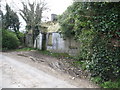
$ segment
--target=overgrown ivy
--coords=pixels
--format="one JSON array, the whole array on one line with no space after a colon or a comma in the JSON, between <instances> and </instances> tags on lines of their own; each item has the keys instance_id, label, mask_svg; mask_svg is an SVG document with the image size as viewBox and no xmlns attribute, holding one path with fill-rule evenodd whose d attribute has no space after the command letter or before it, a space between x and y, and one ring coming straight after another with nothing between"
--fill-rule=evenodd
<instances>
[{"instance_id":1,"label":"overgrown ivy","mask_svg":"<svg viewBox=\"0 0 120 90\"><path fill-rule=\"evenodd\" d=\"M88 2L74 2L71 6L67 8L67 9L59 18L59 22L61 26L61 32L62 32L64 36L74 38L81 43L80 46L80 51L79 58L83 60L87 61L87 68L92 74L92 76L97 76L101 77L103 81L113 80L111 81L113 81L118 79L120 75L120 16L119 18L120 12L120 2Z\"/></svg>"}]
</instances>

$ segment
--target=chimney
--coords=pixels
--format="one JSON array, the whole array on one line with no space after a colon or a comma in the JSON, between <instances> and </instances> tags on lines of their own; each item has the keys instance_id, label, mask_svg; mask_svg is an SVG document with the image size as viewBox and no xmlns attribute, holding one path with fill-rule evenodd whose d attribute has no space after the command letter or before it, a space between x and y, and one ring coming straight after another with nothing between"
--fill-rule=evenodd
<instances>
[{"instance_id":1,"label":"chimney","mask_svg":"<svg viewBox=\"0 0 120 90\"><path fill-rule=\"evenodd\" d=\"M57 15L55 14L51 14L51 21L56 21L57 19Z\"/></svg>"}]
</instances>

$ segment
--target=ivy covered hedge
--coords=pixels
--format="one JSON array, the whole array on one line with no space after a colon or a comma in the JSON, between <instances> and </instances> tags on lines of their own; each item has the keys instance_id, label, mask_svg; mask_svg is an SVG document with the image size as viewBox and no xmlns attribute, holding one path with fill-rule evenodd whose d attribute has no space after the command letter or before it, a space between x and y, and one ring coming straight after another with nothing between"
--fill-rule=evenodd
<instances>
[{"instance_id":1,"label":"ivy covered hedge","mask_svg":"<svg viewBox=\"0 0 120 90\"><path fill-rule=\"evenodd\" d=\"M93 73L92 76L99 76L105 81L111 80L113 81L119 78L120 78L120 47L115 47L108 43L110 42L108 38L109 37L103 36L105 37L101 36L103 37L97 36L99 37L95 40L97 41L94 41L93 51L90 63L90 67L89 68L92 73Z\"/></svg>"},{"instance_id":2,"label":"ivy covered hedge","mask_svg":"<svg viewBox=\"0 0 120 90\"><path fill-rule=\"evenodd\" d=\"M97 77L99 76L102 80L103 81L115 81L120 78L120 16L119 18L120 12L120 2L88 2L74 2L73 5L69 6L65 12L59 17L59 22L61 26L61 31L65 37L70 37L74 38L81 43L80 48L79 60L84 60L85 63L87 63L86 68L91 71L92 76Z\"/></svg>"}]
</instances>

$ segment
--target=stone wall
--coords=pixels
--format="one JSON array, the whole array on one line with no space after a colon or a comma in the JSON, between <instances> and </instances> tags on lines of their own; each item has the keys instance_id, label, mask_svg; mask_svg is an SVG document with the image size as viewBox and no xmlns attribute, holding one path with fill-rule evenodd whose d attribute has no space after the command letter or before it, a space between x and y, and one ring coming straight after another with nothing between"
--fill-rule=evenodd
<instances>
[{"instance_id":1,"label":"stone wall","mask_svg":"<svg viewBox=\"0 0 120 90\"><path fill-rule=\"evenodd\" d=\"M59 33L48 33L46 37L47 37L47 50L55 52L64 53L69 53L71 55L77 55L79 52L79 47L80 43L76 42L74 39L70 39L68 38L64 39ZM35 42L34 47L40 49L41 49L42 45L41 47L42 43L42 34L40 33L36 39ZM51 44L49 44L49 40L51 40ZM49 35L52 35L52 37L49 37Z\"/></svg>"},{"instance_id":2,"label":"stone wall","mask_svg":"<svg viewBox=\"0 0 120 90\"><path fill-rule=\"evenodd\" d=\"M33 47L33 38L32 34L27 34L25 38L25 45L28 47Z\"/></svg>"}]
</instances>

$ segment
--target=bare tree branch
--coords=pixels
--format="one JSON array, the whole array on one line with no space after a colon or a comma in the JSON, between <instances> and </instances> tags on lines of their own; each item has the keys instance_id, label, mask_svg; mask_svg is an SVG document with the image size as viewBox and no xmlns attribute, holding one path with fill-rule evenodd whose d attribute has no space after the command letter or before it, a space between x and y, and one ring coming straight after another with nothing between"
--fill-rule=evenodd
<instances>
[{"instance_id":1,"label":"bare tree branch","mask_svg":"<svg viewBox=\"0 0 120 90\"><path fill-rule=\"evenodd\" d=\"M42 15L43 11L47 9L47 6L46 8L47 3L45 3L45 1L40 0L38 1L36 0L32 3L31 4L29 0L28 1L28 3L22 2L23 8L23 10L20 10L20 14L27 24L27 25L31 25L32 27L36 27L35 26L40 24L41 23Z\"/></svg>"}]
</instances>

